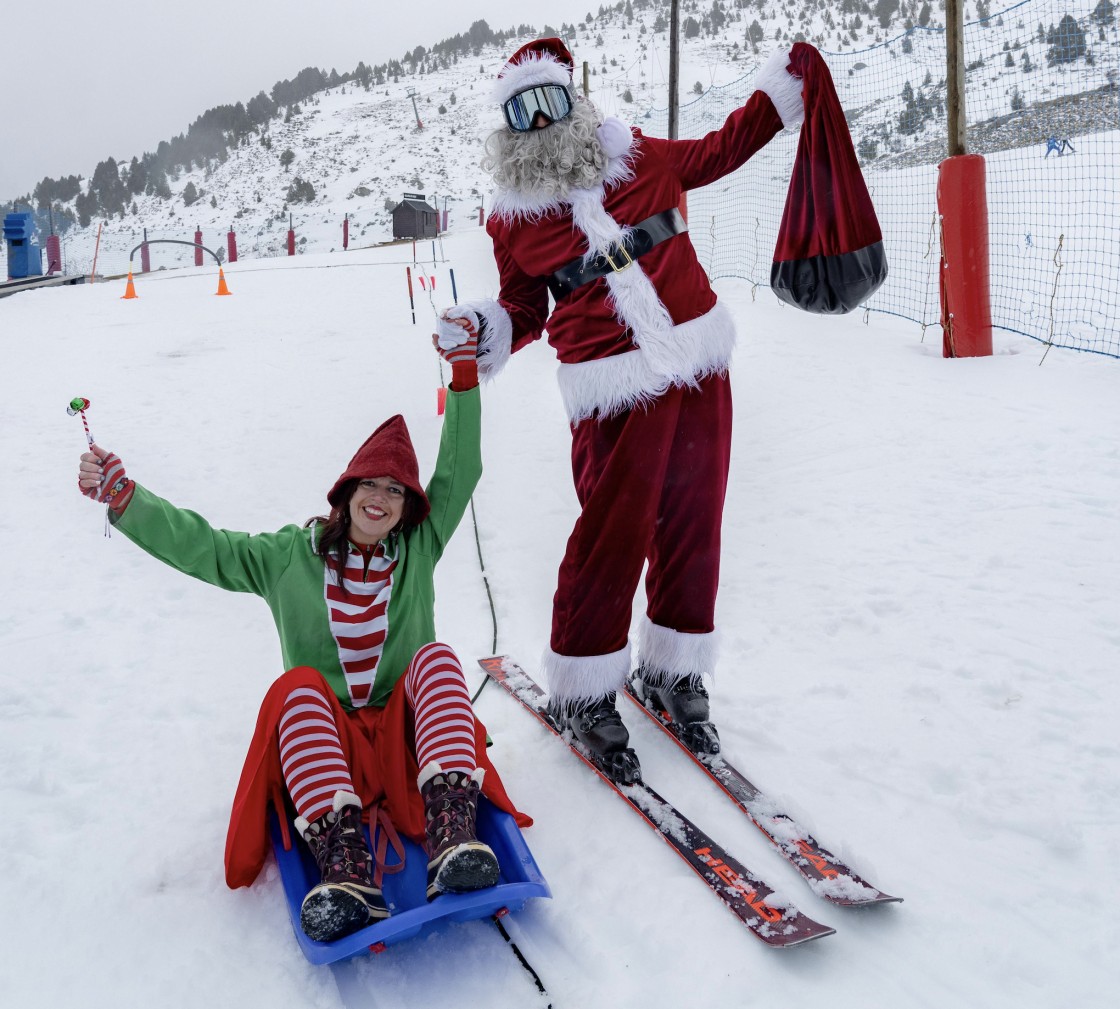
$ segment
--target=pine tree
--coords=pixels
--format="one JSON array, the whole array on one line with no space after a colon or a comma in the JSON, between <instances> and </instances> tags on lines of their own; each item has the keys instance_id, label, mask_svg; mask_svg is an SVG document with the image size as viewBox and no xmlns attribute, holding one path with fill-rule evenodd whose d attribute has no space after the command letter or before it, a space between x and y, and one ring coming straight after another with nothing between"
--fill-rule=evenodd
<instances>
[{"instance_id":1,"label":"pine tree","mask_svg":"<svg viewBox=\"0 0 1120 1009\"><path fill-rule=\"evenodd\" d=\"M1085 31L1071 15L1067 14L1062 17L1057 27L1048 34L1047 39L1049 46L1047 57L1048 65L1053 66L1075 62L1086 54Z\"/></svg>"}]
</instances>

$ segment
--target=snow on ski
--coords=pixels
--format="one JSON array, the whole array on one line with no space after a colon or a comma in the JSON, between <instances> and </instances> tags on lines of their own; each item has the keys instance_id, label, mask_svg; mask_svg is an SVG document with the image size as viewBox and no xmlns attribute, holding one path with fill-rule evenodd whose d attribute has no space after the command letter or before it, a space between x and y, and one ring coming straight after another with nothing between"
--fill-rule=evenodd
<instances>
[{"instance_id":1,"label":"snow on ski","mask_svg":"<svg viewBox=\"0 0 1120 1009\"><path fill-rule=\"evenodd\" d=\"M859 876L842 860L821 846L812 835L788 815L720 754L699 754L686 745L677 733L668 715L635 694L632 681L626 684L625 694L672 738L677 744L737 805L800 873L816 895L837 905L851 907L903 901L900 897L888 895Z\"/></svg>"},{"instance_id":2,"label":"snow on ski","mask_svg":"<svg viewBox=\"0 0 1120 1009\"><path fill-rule=\"evenodd\" d=\"M751 932L769 946L777 948L790 947L832 934L836 931L811 919L786 901L645 783L622 786L616 784L569 739L559 732L545 710L543 689L514 661L506 656L495 656L478 660L485 673L517 700L550 731L561 739L619 795L664 839Z\"/></svg>"}]
</instances>

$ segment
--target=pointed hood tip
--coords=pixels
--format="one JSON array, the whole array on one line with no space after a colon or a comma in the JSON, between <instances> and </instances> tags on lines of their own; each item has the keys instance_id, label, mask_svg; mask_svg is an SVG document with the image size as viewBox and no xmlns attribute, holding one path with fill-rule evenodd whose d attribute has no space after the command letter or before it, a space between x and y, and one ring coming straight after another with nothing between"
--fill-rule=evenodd
<instances>
[{"instance_id":1,"label":"pointed hood tip","mask_svg":"<svg viewBox=\"0 0 1120 1009\"><path fill-rule=\"evenodd\" d=\"M342 491L346 482L380 476L389 476L399 481L418 499L419 505L413 524L419 525L430 513L430 503L420 482L417 458L404 416L397 414L384 421L363 443L326 496L332 508L344 507L346 503L342 498Z\"/></svg>"}]
</instances>

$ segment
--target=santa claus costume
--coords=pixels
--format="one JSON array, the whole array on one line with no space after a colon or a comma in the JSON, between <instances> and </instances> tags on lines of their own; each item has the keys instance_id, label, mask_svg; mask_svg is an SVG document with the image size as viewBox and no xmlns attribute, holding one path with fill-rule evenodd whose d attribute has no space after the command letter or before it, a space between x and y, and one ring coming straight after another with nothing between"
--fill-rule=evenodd
<instances>
[{"instance_id":1,"label":"santa claus costume","mask_svg":"<svg viewBox=\"0 0 1120 1009\"><path fill-rule=\"evenodd\" d=\"M485 380L500 373L512 355L546 334L559 359L559 382L572 433L572 467L581 512L568 541L555 596L550 646L543 659L554 711L621 781L640 774L613 701L631 670L630 632L633 598L645 563L647 604L638 635L639 677L671 714L686 722L706 722L709 713L702 677L714 671L718 647L714 615L719 569L721 524L730 451L732 402L728 371L735 342L733 319L717 300L677 210L684 193L728 175L803 114L801 82L786 72L788 57L774 56L758 73L755 93L716 130L696 141L650 138L614 119L600 121L587 155L599 169L592 185L499 185L487 224L501 281L497 299L462 302L446 315L478 319L482 330L478 365ZM509 131L524 136L536 129L573 130L561 90L578 106L572 83L573 59L559 39L541 39L518 49L499 74L495 96L505 109Z\"/></svg>"}]
</instances>

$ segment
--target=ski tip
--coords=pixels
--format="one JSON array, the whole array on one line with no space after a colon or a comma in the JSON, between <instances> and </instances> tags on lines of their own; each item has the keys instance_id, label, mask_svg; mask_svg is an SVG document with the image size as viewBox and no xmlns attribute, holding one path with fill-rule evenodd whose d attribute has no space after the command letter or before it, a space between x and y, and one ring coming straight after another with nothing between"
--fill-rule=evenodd
<instances>
[{"instance_id":1,"label":"ski tip","mask_svg":"<svg viewBox=\"0 0 1120 1009\"><path fill-rule=\"evenodd\" d=\"M767 936L756 932L769 947L776 949L789 949L803 946L815 940L835 935L837 929L813 921L811 929L804 929L790 935Z\"/></svg>"}]
</instances>

